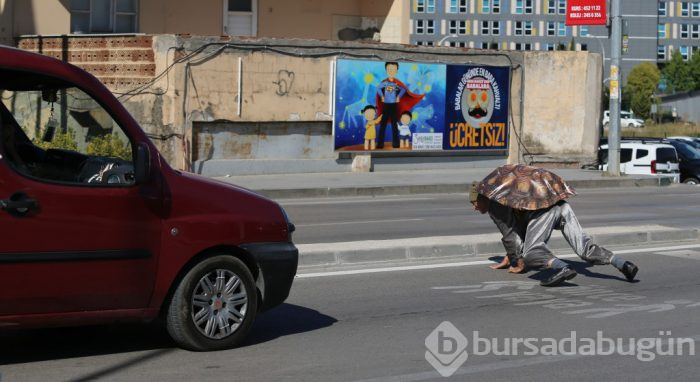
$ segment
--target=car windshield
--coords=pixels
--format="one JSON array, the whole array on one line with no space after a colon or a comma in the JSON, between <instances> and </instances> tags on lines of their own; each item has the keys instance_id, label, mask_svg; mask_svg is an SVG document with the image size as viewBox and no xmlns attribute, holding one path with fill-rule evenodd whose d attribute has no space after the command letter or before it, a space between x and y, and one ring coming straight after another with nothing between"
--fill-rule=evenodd
<instances>
[{"instance_id":1,"label":"car windshield","mask_svg":"<svg viewBox=\"0 0 700 382\"><path fill-rule=\"evenodd\" d=\"M676 141L674 145L677 150L682 158L689 160L700 160L700 151L688 143Z\"/></svg>"}]
</instances>

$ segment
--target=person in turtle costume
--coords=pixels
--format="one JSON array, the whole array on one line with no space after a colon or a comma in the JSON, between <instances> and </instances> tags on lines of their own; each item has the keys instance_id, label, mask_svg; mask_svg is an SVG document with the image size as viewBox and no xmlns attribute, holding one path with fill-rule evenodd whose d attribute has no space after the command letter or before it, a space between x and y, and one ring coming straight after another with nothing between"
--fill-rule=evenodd
<instances>
[{"instance_id":1,"label":"person in turtle costume","mask_svg":"<svg viewBox=\"0 0 700 382\"><path fill-rule=\"evenodd\" d=\"M547 245L553 230L560 230L567 241L578 256L590 264L599 265L611 264L623 273L629 282L633 281L638 271L638 267L597 244L592 237L583 231L572 209L565 199L576 194L574 189L556 174L544 169L518 164L498 167L480 182L473 183L469 198L475 209L483 214L488 213L502 234L502 242L506 250L506 258L499 264L491 267L497 269L507 267L515 261L517 265L509 268L509 272L521 272L525 266L535 269L551 269L555 272L548 278L541 282L541 286L555 286L573 278L578 274L567 263L554 256Z\"/></svg>"}]
</instances>

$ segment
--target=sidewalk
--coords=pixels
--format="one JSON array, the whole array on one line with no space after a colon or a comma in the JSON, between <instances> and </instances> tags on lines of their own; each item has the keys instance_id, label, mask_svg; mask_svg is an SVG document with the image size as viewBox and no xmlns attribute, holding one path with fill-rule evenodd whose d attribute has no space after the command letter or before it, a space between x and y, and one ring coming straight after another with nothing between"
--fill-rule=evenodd
<instances>
[{"instance_id":1,"label":"sidewalk","mask_svg":"<svg viewBox=\"0 0 700 382\"><path fill-rule=\"evenodd\" d=\"M494 169L491 168L467 168L461 169L398 171L359 173L315 173L231 176L213 178L247 188L274 199L327 197L397 195L429 193L467 193L472 181L480 181ZM614 178L606 176L600 171L573 169L551 169L575 188L596 188L646 186L659 186L672 184L670 178L639 175L630 175Z\"/></svg>"}]
</instances>

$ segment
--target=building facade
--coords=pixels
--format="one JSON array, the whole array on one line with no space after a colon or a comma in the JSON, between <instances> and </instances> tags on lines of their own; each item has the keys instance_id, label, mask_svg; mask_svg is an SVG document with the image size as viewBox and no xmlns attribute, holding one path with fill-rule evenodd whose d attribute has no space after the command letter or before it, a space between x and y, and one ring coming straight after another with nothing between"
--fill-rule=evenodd
<instances>
[{"instance_id":1,"label":"building facade","mask_svg":"<svg viewBox=\"0 0 700 382\"><path fill-rule=\"evenodd\" d=\"M184 34L208 36L241 36L275 38L295 38L329 40L377 40L390 43L408 43L409 0L290 0L286 1L264 0L202 0L198 1L182 0L0 0L0 44L13 45L17 37L30 35L129 34Z\"/></svg>"},{"instance_id":2,"label":"building facade","mask_svg":"<svg viewBox=\"0 0 700 382\"><path fill-rule=\"evenodd\" d=\"M411 0L410 43L418 45L432 45L455 46L482 49L551 51L556 50L586 50L602 54L605 62L605 77L608 77L610 60L609 26L569 26L565 25L567 0ZM643 62L662 64L670 59L674 51L679 51L686 61L700 48L700 1L660 1L620 0L623 20L623 55L621 59L621 71L624 79L633 67Z\"/></svg>"}]
</instances>

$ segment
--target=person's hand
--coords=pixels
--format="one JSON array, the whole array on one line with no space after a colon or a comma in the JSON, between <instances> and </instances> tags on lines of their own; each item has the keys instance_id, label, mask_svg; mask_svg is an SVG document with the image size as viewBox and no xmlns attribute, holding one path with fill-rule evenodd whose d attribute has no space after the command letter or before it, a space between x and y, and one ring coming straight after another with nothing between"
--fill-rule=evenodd
<instances>
[{"instance_id":1,"label":"person's hand","mask_svg":"<svg viewBox=\"0 0 700 382\"><path fill-rule=\"evenodd\" d=\"M385 100L384 95L383 97L382 95L381 100L384 104Z\"/></svg>"},{"instance_id":2,"label":"person's hand","mask_svg":"<svg viewBox=\"0 0 700 382\"><path fill-rule=\"evenodd\" d=\"M491 265L488 267L495 270L501 269L504 269L510 266L510 262L508 257L506 255L501 262L497 264Z\"/></svg>"},{"instance_id":3,"label":"person's hand","mask_svg":"<svg viewBox=\"0 0 700 382\"><path fill-rule=\"evenodd\" d=\"M400 101L400 97L397 97L397 103L401 102Z\"/></svg>"},{"instance_id":4,"label":"person's hand","mask_svg":"<svg viewBox=\"0 0 700 382\"><path fill-rule=\"evenodd\" d=\"M518 258L516 266L513 266L509 267L508 272L509 273L521 273L524 271L525 267L525 263L523 259L522 258Z\"/></svg>"}]
</instances>

